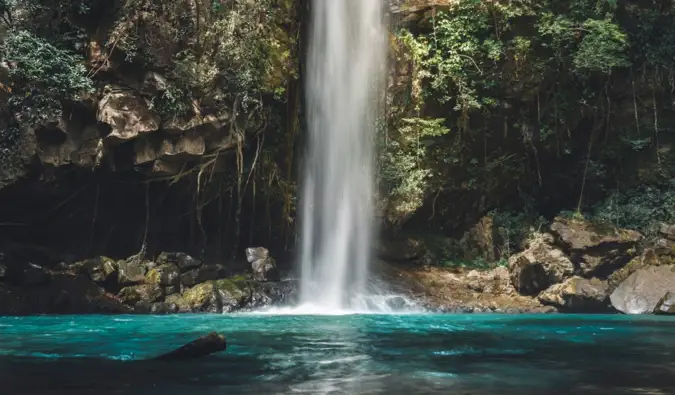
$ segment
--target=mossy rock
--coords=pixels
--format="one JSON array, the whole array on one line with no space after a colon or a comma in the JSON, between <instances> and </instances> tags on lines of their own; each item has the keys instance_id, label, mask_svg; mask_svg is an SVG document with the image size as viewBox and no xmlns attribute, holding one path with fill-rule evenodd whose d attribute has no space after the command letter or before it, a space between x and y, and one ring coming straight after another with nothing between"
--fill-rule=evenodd
<instances>
[{"instance_id":1,"label":"mossy rock","mask_svg":"<svg viewBox=\"0 0 675 395\"><path fill-rule=\"evenodd\" d=\"M164 302L166 305L175 306L177 312L188 312L192 311L192 307L188 301L187 301L183 295L177 294L173 294L166 297Z\"/></svg>"},{"instance_id":2,"label":"mossy rock","mask_svg":"<svg viewBox=\"0 0 675 395\"><path fill-rule=\"evenodd\" d=\"M227 279L214 280L199 284L183 292L183 297L192 310L216 312L229 312L245 304L251 296L250 283L245 276L238 276Z\"/></svg>"},{"instance_id":3,"label":"mossy rock","mask_svg":"<svg viewBox=\"0 0 675 395\"><path fill-rule=\"evenodd\" d=\"M146 283L165 286L180 285L180 271L176 265L172 264L164 264L150 270L147 274L145 279Z\"/></svg>"},{"instance_id":4,"label":"mossy rock","mask_svg":"<svg viewBox=\"0 0 675 395\"><path fill-rule=\"evenodd\" d=\"M105 282L110 277L118 272L119 268L118 264L112 259L104 256L100 256L77 263L74 265L82 272L87 274L93 282L101 283Z\"/></svg>"},{"instance_id":5,"label":"mossy rock","mask_svg":"<svg viewBox=\"0 0 675 395\"><path fill-rule=\"evenodd\" d=\"M119 292L118 296L122 302L128 305L134 305L141 302L146 303L151 303L159 301L163 298L163 293L160 286L149 284L126 287Z\"/></svg>"}]
</instances>

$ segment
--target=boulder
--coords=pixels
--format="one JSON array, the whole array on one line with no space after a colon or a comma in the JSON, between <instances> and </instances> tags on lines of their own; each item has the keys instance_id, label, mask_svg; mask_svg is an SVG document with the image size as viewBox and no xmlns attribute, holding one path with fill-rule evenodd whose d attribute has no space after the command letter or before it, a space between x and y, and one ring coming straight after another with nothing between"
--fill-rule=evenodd
<instances>
[{"instance_id":1,"label":"boulder","mask_svg":"<svg viewBox=\"0 0 675 395\"><path fill-rule=\"evenodd\" d=\"M629 262L636 253L636 245L642 238L641 233L631 230L623 229L607 224L600 224L581 219L557 217L551 225L551 230L559 242L570 254L572 260L579 263L580 273L585 277L606 277L614 271Z\"/></svg>"},{"instance_id":2,"label":"boulder","mask_svg":"<svg viewBox=\"0 0 675 395\"><path fill-rule=\"evenodd\" d=\"M196 259L185 253L181 252L162 252L157 259L158 263L163 264L174 264L183 272L192 269L198 268L202 266L202 261Z\"/></svg>"},{"instance_id":3,"label":"boulder","mask_svg":"<svg viewBox=\"0 0 675 395\"><path fill-rule=\"evenodd\" d=\"M190 287L207 281L220 279L226 277L228 273L227 269L221 264L215 265L203 266L197 269L193 269L181 274L180 279L181 284L185 286Z\"/></svg>"},{"instance_id":4,"label":"boulder","mask_svg":"<svg viewBox=\"0 0 675 395\"><path fill-rule=\"evenodd\" d=\"M667 292L666 294L657 304L654 311L655 314L675 314L675 293L671 292Z\"/></svg>"},{"instance_id":5,"label":"boulder","mask_svg":"<svg viewBox=\"0 0 675 395\"><path fill-rule=\"evenodd\" d=\"M248 282L239 276L234 278L209 281L195 286L184 291L183 296L191 310L202 311L217 313L228 312L245 307L250 298L251 293Z\"/></svg>"},{"instance_id":6,"label":"boulder","mask_svg":"<svg viewBox=\"0 0 675 395\"><path fill-rule=\"evenodd\" d=\"M158 130L160 125L160 118L150 110L147 102L141 97L133 92L132 90L110 85L105 87L103 96L98 104L97 119L99 122L110 125L111 131L105 140L118 143L137 138L140 134L152 132Z\"/></svg>"},{"instance_id":7,"label":"boulder","mask_svg":"<svg viewBox=\"0 0 675 395\"><path fill-rule=\"evenodd\" d=\"M75 264L95 282L100 283L106 282L110 278L118 274L118 263L108 257L100 256L80 262Z\"/></svg>"},{"instance_id":8,"label":"boulder","mask_svg":"<svg viewBox=\"0 0 675 395\"><path fill-rule=\"evenodd\" d=\"M180 285L180 272L177 266L173 264L164 264L152 269L147 273L146 278L146 283L165 286Z\"/></svg>"},{"instance_id":9,"label":"boulder","mask_svg":"<svg viewBox=\"0 0 675 395\"><path fill-rule=\"evenodd\" d=\"M246 256L248 261L251 265L253 272L254 278L258 281L278 280L278 273L276 273L276 263L274 259L269 256L269 251L263 247L258 247L254 248L246 248Z\"/></svg>"},{"instance_id":10,"label":"boulder","mask_svg":"<svg viewBox=\"0 0 675 395\"><path fill-rule=\"evenodd\" d=\"M512 256L509 260L509 269L511 281L513 285L519 293L527 295L535 295L554 284L558 283L567 277L572 275L574 271L574 266L570 260L561 250L550 245L544 240L540 240L532 243L528 249L518 254Z\"/></svg>"},{"instance_id":11,"label":"boulder","mask_svg":"<svg viewBox=\"0 0 675 395\"><path fill-rule=\"evenodd\" d=\"M122 302L128 305L134 305L140 302L151 303L161 300L163 297L162 289L156 285L148 284L133 286L123 288L118 294L118 296Z\"/></svg>"},{"instance_id":12,"label":"boulder","mask_svg":"<svg viewBox=\"0 0 675 395\"><path fill-rule=\"evenodd\" d=\"M191 311L191 306L183 296L179 294L174 294L166 296L164 303L170 306L175 312L184 313Z\"/></svg>"},{"instance_id":13,"label":"boulder","mask_svg":"<svg viewBox=\"0 0 675 395\"><path fill-rule=\"evenodd\" d=\"M611 294L610 299L613 306L618 310L627 314L645 314L654 312L658 304L668 292L675 292L675 265L665 265L663 266L651 266L638 269L619 285Z\"/></svg>"},{"instance_id":14,"label":"boulder","mask_svg":"<svg viewBox=\"0 0 675 395\"><path fill-rule=\"evenodd\" d=\"M611 311L611 307L608 298L608 282L594 278L589 279L576 276L567 279L562 283L553 285L549 288L538 295L538 299L542 304L554 306L562 311L573 313L599 313Z\"/></svg>"},{"instance_id":15,"label":"boulder","mask_svg":"<svg viewBox=\"0 0 675 395\"><path fill-rule=\"evenodd\" d=\"M675 261L669 256L665 255L661 255L658 253L656 248L647 248L640 255L633 258L630 262L611 274L608 278L608 282L610 287L610 292L617 288L620 284L636 271L642 268L653 266L659 266L665 264L673 264Z\"/></svg>"},{"instance_id":16,"label":"boulder","mask_svg":"<svg viewBox=\"0 0 675 395\"><path fill-rule=\"evenodd\" d=\"M137 284L144 282L147 269L147 263L135 257L132 257L126 260L118 262L118 283L123 286Z\"/></svg>"}]
</instances>

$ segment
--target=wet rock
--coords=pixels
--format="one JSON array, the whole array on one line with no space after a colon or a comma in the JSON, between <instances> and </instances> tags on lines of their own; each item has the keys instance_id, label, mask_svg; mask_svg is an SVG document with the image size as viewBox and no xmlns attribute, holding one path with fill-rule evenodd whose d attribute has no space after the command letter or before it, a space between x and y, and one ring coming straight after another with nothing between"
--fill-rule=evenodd
<instances>
[{"instance_id":1,"label":"wet rock","mask_svg":"<svg viewBox=\"0 0 675 395\"><path fill-rule=\"evenodd\" d=\"M197 269L190 270L180 275L180 280L181 284L188 287L191 287L199 283L202 283L207 281L220 279L226 277L228 273L227 269L222 265L215 265L203 266Z\"/></svg>"},{"instance_id":2,"label":"wet rock","mask_svg":"<svg viewBox=\"0 0 675 395\"><path fill-rule=\"evenodd\" d=\"M157 261L161 264L174 264L183 272L192 269L198 268L202 266L202 261L196 259L185 253L181 252L163 252L158 256Z\"/></svg>"},{"instance_id":3,"label":"wet rock","mask_svg":"<svg viewBox=\"0 0 675 395\"><path fill-rule=\"evenodd\" d=\"M134 305L140 302L149 303L155 302L160 300L164 297L161 288L156 285L148 284L143 285L132 286L123 288L118 294L118 296L122 302L128 305Z\"/></svg>"},{"instance_id":4,"label":"wet rock","mask_svg":"<svg viewBox=\"0 0 675 395\"><path fill-rule=\"evenodd\" d=\"M180 272L177 266L172 264L164 264L152 269L147 273L146 278L147 283L165 286L180 285Z\"/></svg>"},{"instance_id":5,"label":"wet rock","mask_svg":"<svg viewBox=\"0 0 675 395\"><path fill-rule=\"evenodd\" d=\"M542 304L555 306L562 311L573 313L600 313L612 311L608 298L608 286L607 282L595 278L591 279L587 279L576 276L566 279L562 284L556 284L552 286L538 295L538 299Z\"/></svg>"},{"instance_id":6,"label":"wet rock","mask_svg":"<svg viewBox=\"0 0 675 395\"><path fill-rule=\"evenodd\" d=\"M149 314L172 314L178 312L178 309L176 305L163 302L159 302L150 304L149 309Z\"/></svg>"},{"instance_id":7,"label":"wet rock","mask_svg":"<svg viewBox=\"0 0 675 395\"><path fill-rule=\"evenodd\" d=\"M623 229L607 224L598 224L586 220L557 217L551 225L551 230L563 247L570 252L572 260L579 263L581 274L585 277L606 277L614 271L629 262L636 253L636 245L642 238L641 233L631 230Z\"/></svg>"},{"instance_id":8,"label":"wet rock","mask_svg":"<svg viewBox=\"0 0 675 395\"><path fill-rule=\"evenodd\" d=\"M226 312L230 312L245 307L250 298L251 294L248 282L244 279L240 277L236 277L228 279L214 280L199 284L183 292L183 297L192 310L217 313Z\"/></svg>"},{"instance_id":9,"label":"wet rock","mask_svg":"<svg viewBox=\"0 0 675 395\"><path fill-rule=\"evenodd\" d=\"M125 261L118 261L118 281L121 286L137 284L144 282L147 270L147 264L139 259L134 258L130 258Z\"/></svg>"},{"instance_id":10,"label":"wet rock","mask_svg":"<svg viewBox=\"0 0 675 395\"><path fill-rule=\"evenodd\" d=\"M164 303L170 305L175 312L184 313L192 311L192 308L190 304L182 295L178 294L173 294L166 297Z\"/></svg>"},{"instance_id":11,"label":"wet rock","mask_svg":"<svg viewBox=\"0 0 675 395\"><path fill-rule=\"evenodd\" d=\"M83 272L85 272L94 282L101 283L105 282L110 278L117 275L118 271L118 263L107 257L102 256L90 259L75 264L75 266L79 266Z\"/></svg>"},{"instance_id":12,"label":"wet rock","mask_svg":"<svg viewBox=\"0 0 675 395\"><path fill-rule=\"evenodd\" d=\"M614 290L610 297L611 303L618 310L627 314L647 314L653 312L663 297L669 292L675 292L675 265L665 265L663 266L654 266L642 268L635 271Z\"/></svg>"},{"instance_id":13,"label":"wet rock","mask_svg":"<svg viewBox=\"0 0 675 395\"><path fill-rule=\"evenodd\" d=\"M7 266L4 264L0 264L0 281L4 281L6 277L7 273Z\"/></svg>"},{"instance_id":14,"label":"wet rock","mask_svg":"<svg viewBox=\"0 0 675 395\"><path fill-rule=\"evenodd\" d=\"M544 240L533 242L527 250L513 256L509 260L509 269L511 282L517 291L525 295L534 295L554 284L558 283L567 277L572 275L574 271L574 266L570 260L561 250L550 245Z\"/></svg>"},{"instance_id":15,"label":"wet rock","mask_svg":"<svg viewBox=\"0 0 675 395\"><path fill-rule=\"evenodd\" d=\"M654 311L655 314L675 314L675 292L667 292L666 294L657 304Z\"/></svg>"},{"instance_id":16,"label":"wet rock","mask_svg":"<svg viewBox=\"0 0 675 395\"><path fill-rule=\"evenodd\" d=\"M248 261L251 265L253 271L254 279L258 281L265 281L278 279L278 273L276 270L276 261L269 255L269 251L263 247L258 247L254 248L246 248L246 256Z\"/></svg>"},{"instance_id":17,"label":"wet rock","mask_svg":"<svg viewBox=\"0 0 675 395\"><path fill-rule=\"evenodd\" d=\"M293 305L299 301L299 283L295 280L287 280L283 281L262 283L262 291L266 294L269 299L269 304L274 304Z\"/></svg>"},{"instance_id":18,"label":"wet rock","mask_svg":"<svg viewBox=\"0 0 675 395\"><path fill-rule=\"evenodd\" d=\"M135 94L132 90L122 87L109 85L105 87L104 94L98 105L97 120L102 123L110 125L111 131L106 140L117 143L136 138L141 134L157 131L160 125L160 118L151 111L145 99Z\"/></svg>"}]
</instances>

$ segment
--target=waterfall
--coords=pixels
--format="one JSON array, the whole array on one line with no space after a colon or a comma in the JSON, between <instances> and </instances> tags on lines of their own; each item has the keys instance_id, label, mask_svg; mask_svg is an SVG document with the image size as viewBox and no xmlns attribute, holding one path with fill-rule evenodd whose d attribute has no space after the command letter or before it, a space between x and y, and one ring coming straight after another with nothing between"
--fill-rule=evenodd
<instances>
[{"instance_id":1,"label":"waterfall","mask_svg":"<svg viewBox=\"0 0 675 395\"><path fill-rule=\"evenodd\" d=\"M301 303L326 311L354 308L366 288L373 235L373 214L374 182L373 167L375 124L379 109L380 88L386 60L386 31L383 18L384 5L382 0L312 0L312 15L307 64L306 96L308 124L308 150L304 167L301 203Z\"/></svg>"}]
</instances>

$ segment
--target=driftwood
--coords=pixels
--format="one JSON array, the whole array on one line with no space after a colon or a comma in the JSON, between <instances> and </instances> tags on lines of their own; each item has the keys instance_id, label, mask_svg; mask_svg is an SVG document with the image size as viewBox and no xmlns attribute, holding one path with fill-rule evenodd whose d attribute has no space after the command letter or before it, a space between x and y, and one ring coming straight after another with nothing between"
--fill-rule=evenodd
<instances>
[{"instance_id":1,"label":"driftwood","mask_svg":"<svg viewBox=\"0 0 675 395\"><path fill-rule=\"evenodd\" d=\"M212 332L207 335L199 338L171 352L153 358L153 360L172 361L180 361L194 359L202 357L225 350L227 346L225 337L215 332Z\"/></svg>"}]
</instances>

